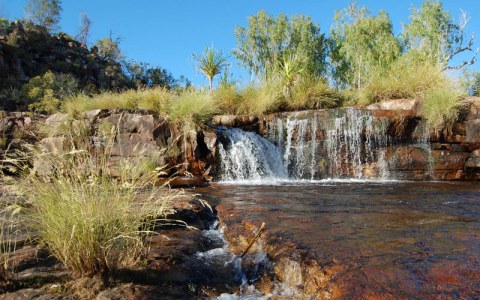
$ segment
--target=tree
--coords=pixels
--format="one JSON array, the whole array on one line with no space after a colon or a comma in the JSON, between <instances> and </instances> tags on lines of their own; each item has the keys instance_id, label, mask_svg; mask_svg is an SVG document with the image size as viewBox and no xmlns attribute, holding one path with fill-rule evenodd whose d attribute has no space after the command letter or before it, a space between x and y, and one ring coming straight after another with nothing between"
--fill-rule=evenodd
<instances>
[{"instance_id":1,"label":"tree","mask_svg":"<svg viewBox=\"0 0 480 300\"><path fill-rule=\"evenodd\" d=\"M336 11L334 19L334 23L331 30L330 53L330 57L333 67L332 71L334 79L339 85L349 86L355 89L360 89L364 83L370 80L370 76L376 72L382 72L387 70L390 66L401 54L401 48L399 42L393 33L393 27L390 19L387 13L382 10L377 16L370 16L368 10L364 7L359 7L353 2L349 7L341 11Z\"/></svg>"},{"instance_id":2,"label":"tree","mask_svg":"<svg viewBox=\"0 0 480 300\"><path fill-rule=\"evenodd\" d=\"M425 61L429 63L442 65L446 69L459 69L466 65L470 65L474 63L478 50L473 49L474 36L472 35L465 45L464 31L469 19L466 13L462 11L460 22L456 23L451 17L448 11L444 9L441 1L428 0L423 2L420 8L414 8L410 19L410 23L404 27L403 36L408 52L406 53L417 60ZM469 52L473 53L471 59L465 60L458 65L449 65L453 57L464 52Z\"/></svg>"},{"instance_id":3,"label":"tree","mask_svg":"<svg viewBox=\"0 0 480 300\"><path fill-rule=\"evenodd\" d=\"M164 69L160 67L149 67L149 63L131 61L127 63L126 62L125 67L127 75L137 87L141 87L145 86L150 87L160 87L168 89L176 88L180 84L179 80L176 80L171 73Z\"/></svg>"},{"instance_id":4,"label":"tree","mask_svg":"<svg viewBox=\"0 0 480 300\"><path fill-rule=\"evenodd\" d=\"M121 51L119 46L120 44L120 38L113 38L112 34L110 34L110 37L101 39L102 40L97 41L94 45L98 50L98 55L103 59L109 61L121 62L123 61L125 57Z\"/></svg>"},{"instance_id":5,"label":"tree","mask_svg":"<svg viewBox=\"0 0 480 300\"><path fill-rule=\"evenodd\" d=\"M89 17L85 13L81 13L80 15L81 21L81 25L79 31L79 32L75 38L76 40L85 45L87 45L89 34L90 33L91 21Z\"/></svg>"},{"instance_id":6,"label":"tree","mask_svg":"<svg viewBox=\"0 0 480 300\"><path fill-rule=\"evenodd\" d=\"M193 54L193 59L198 63L198 67L202 73L206 76L209 81L209 88L211 92L213 89L213 77L221 73L223 69L227 66L227 58L223 54L222 50L217 50L212 47L206 47L202 54Z\"/></svg>"},{"instance_id":7,"label":"tree","mask_svg":"<svg viewBox=\"0 0 480 300\"><path fill-rule=\"evenodd\" d=\"M325 58L326 60L326 47L327 45L325 37L320 31L319 25L313 22L310 17L301 15L290 18L282 14L275 17L270 16L262 9L259 13L248 18L248 24L247 28L241 27L237 27L234 32L237 40L237 48L233 50L233 53L243 66L248 69L253 77L267 77L286 53L297 53L307 58L306 69L309 73L320 75L324 74L326 69Z\"/></svg>"},{"instance_id":8,"label":"tree","mask_svg":"<svg viewBox=\"0 0 480 300\"><path fill-rule=\"evenodd\" d=\"M306 65L306 59L296 54L290 53L284 55L281 59L279 59L277 64L276 73L279 77L283 86L285 96L291 97L291 92L294 85L296 81L300 80L303 75L305 75L306 71L305 67Z\"/></svg>"},{"instance_id":9,"label":"tree","mask_svg":"<svg viewBox=\"0 0 480 300\"><path fill-rule=\"evenodd\" d=\"M58 28L58 24L60 20L60 14L62 10L60 0L28 0L27 4L25 8L26 17L30 20L35 24L42 26L46 28L50 31L56 30Z\"/></svg>"}]
</instances>

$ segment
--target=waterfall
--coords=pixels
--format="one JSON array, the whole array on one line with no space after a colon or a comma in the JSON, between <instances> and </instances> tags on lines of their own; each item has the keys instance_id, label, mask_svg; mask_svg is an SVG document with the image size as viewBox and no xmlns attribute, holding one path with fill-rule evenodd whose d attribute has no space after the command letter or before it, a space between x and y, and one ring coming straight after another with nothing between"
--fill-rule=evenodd
<instances>
[{"instance_id":1,"label":"waterfall","mask_svg":"<svg viewBox=\"0 0 480 300\"><path fill-rule=\"evenodd\" d=\"M430 127L426 121L421 121L418 125L414 134L415 139L414 141L417 146L423 150L428 161L428 169L426 174L429 178L433 178L434 162L430 140Z\"/></svg>"},{"instance_id":2,"label":"waterfall","mask_svg":"<svg viewBox=\"0 0 480 300\"><path fill-rule=\"evenodd\" d=\"M357 178L392 179L387 158L387 147L392 143L387 133L386 122L379 119L374 119L369 111L348 108L328 111L320 111L311 113L301 112L289 114L287 118L275 118L266 123L267 132L266 137L277 144L282 155L284 165L288 171L289 177L295 179L313 179L332 178L336 179L351 178Z\"/></svg>"},{"instance_id":3,"label":"waterfall","mask_svg":"<svg viewBox=\"0 0 480 300\"><path fill-rule=\"evenodd\" d=\"M219 150L220 162L219 179L224 181L243 180L287 179L292 180L354 179L392 180L410 178L415 174L416 178L433 178L434 162L430 142L428 125L423 121L391 117L391 112L376 111L372 116L372 111L352 108L342 108L329 110L305 111L283 113L267 116L263 130L264 138L252 132L245 132L239 129L221 129ZM408 155L414 148L421 149L428 164L425 168L421 161L415 161L416 165L401 155ZM424 168L425 174L419 173Z\"/></svg>"},{"instance_id":4,"label":"waterfall","mask_svg":"<svg viewBox=\"0 0 480 300\"><path fill-rule=\"evenodd\" d=\"M388 165L385 159L385 151L381 149L385 147L389 144L384 122L379 121L375 123L370 113L371 112L354 109L348 109L345 111L337 111L327 131L327 150L329 161L329 169L330 175L334 178L342 178L349 177L358 178L369 177L368 170L372 168L377 168L377 175L373 177L383 178L388 175Z\"/></svg>"},{"instance_id":5,"label":"waterfall","mask_svg":"<svg viewBox=\"0 0 480 300\"><path fill-rule=\"evenodd\" d=\"M220 180L224 181L243 180L286 179L288 176L279 149L271 142L254 133L235 128L220 128L219 131L220 142L218 150L220 158Z\"/></svg>"}]
</instances>

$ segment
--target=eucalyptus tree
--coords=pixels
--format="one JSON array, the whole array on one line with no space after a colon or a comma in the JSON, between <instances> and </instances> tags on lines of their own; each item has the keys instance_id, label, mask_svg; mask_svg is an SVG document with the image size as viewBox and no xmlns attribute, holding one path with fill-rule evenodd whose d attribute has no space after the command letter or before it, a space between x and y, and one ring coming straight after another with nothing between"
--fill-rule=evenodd
<instances>
[{"instance_id":1,"label":"eucalyptus tree","mask_svg":"<svg viewBox=\"0 0 480 300\"><path fill-rule=\"evenodd\" d=\"M60 20L60 14L62 10L60 0L28 0L25 9L26 18L31 21L35 24L46 27L50 31L54 30L58 28L58 24Z\"/></svg>"},{"instance_id":2,"label":"eucalyptus tree","mask_svg":"<svg viewBox=\"0 0 480 300\"><path fill-rule=\"evenodd\" d=\"M211 92L213 89L213 80L216 75L220 74L223 70L228 64L227 59L223 54L223 50L217 50L212 47L206 47L203 53L199 54L192 54L193 59L197 62L199 70L204 74L207 78L209 82L209 88Z\"/></svg>"},{"instance_id":3,"label":"eucalyptus tree","mask_svg":"<svg viewBox=\"0 0 480 300\"><path fill-rule=\"evenodd\" d=\"M355 89L360 89L370 78L376 72L382 72L388 69L391 64L401 55L401 48L398 40L393 33L393 27L390 19L387 13L382 10L377 16L371 16L368 10L364 7L358 7L355 3L351 3L345 10L335 12L334 21L331 29L330 42L330 55L331 63L333 67L332 74L338 85L348 86Z\"/></svg>"},{"instance_id":4,"label":"eucalyptus tree","mask_svg":"<svg viewBox=\"0 0 480 300\"><path fill-rule=\"evenodd\" d=\"M478 49L473 49L474 39L473 33L470 37L467 43L464 34L464 30L470 19L463 10L458 23L453 19L448 11L444 9L441 1L426 0L419 8L414 8L410 17L410 22L404 26L403 37L407 50L407 55L416 60L424 61L429 63L442 65L446 69L458 69L466 65L470 65L474 63ZM462 61L456 65L451 65L452 58L461 53L470 52L472 55L470 59Z\"/></svg>"},{"instance_id":5,"label":"eucalyptus tree","mask_svg":"<svg viewBox=\"0 0 480 300\"><path fill-rule=\"evenodd\" d=\"M233 51L234 56L237 58L242 66L248 69L253 78L264 78L269 76L286 53L296 53L308 58L306 65L306 71L313 74L321 75L325 73L326 67L326 47L327 45L325 35L321 33L319 25L313 22L310 17L302 15L294 16L290 18L282 14L274 17L261 10L255 15L248 17L248 27L237 27L234 33L237 40L237 46Z\"/></svg>"}]
</instances>

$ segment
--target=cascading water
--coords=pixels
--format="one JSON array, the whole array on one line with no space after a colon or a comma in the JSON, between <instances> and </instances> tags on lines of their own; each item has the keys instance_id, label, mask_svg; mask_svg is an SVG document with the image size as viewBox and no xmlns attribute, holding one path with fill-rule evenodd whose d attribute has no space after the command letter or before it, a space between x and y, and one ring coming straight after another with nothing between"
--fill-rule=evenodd
<instances>
[{"instance_id":1,"label":"cascading water","mask_svg":"<svg viewBox=\"0 0 480 300\"><path fill-rule=\"evenodd\" d=\"M221 175L220 179L223 181L244 180L286 179L288 175L278 148L271 142L252 132L246 132L236 128L221 128L219 134L221 142L218 149L221 162Z\"/></svg>"},{"instance_id":2,"label":"cascading water","mask_svg":"<svg viewBox=\"0 0 480 300\"><path fill-rule=\"evenodd\" d=\"M220 135L219 155L221 162L219 179L223 181L235 181L239 180L258 181L285 179L293 180L346 179L394 180L398 178L405 178L402 167L397 161L407 161L398 156L397 152L402 146L422 149L429 163L425 178L432 177L433 159L429 138L429 129L425 122L410 121L400 118L393 119L377 113L374 117L369 110L349 108L342 109L310 111L287 113L271 116L265 124L264 139L255 133L234 129L221 128Z\"/></svg>"},{"instance_id":3,"label":"cascading water","mask_svg":"<svg viewBox=\"0 0 480 300\"><path fill-rule=\"evenodd\" d=\"M386 159L386 147L391 143L386 132L386 125L384 121L372 118L370 112L356 109L350 109L334 110L329 113L323 110L313 114L295 113L284 120L280 118L274 119L267 123L267 138L276 142L283 155L284 164L288 170L290 177L295 179L348 178L362 178L391 179L388 163Z\"/></svg>"},{"instance_id":4,"label":"cascading water","mask_svg":"<svg viewBox=\"0 0 480 300\"><path fill-rule=\"evenodd\" d=\"M348 109L341 112L337 111L332 123L327 130L327 150L329 161L329 173L332 178L343 178L348 177L359 178L368 177L367 170L373 166L377 168L377 173L376 177L383 179L389 179L384 177L389 175L388 170L388 164L385 158L384 148L390 143L386 132L384 122L380 121L375 122L370 113L365 111L353 109Z\"/></svg>"}]
</instances>

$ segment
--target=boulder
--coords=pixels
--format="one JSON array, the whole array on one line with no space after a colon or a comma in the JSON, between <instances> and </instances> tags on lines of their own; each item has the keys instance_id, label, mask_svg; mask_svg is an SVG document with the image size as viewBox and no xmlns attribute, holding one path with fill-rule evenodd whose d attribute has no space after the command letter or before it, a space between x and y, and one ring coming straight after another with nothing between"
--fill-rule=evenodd
<instances>
[{"instance_id":1,"label":"boulder","mask_svg":"<svg viewBox=\"0 0 480 300\"><path fill-rule=\"evenodd\" d=\"M48 132L50 136L56 136L65 134L65 129L68 124L69 119L69 115L64 113L57 113L52 115L45 120L45 124L48 128Z\"/></svg>"},{"instance_id":2,"label":"boulder","mask_svg":"<svg viewBox=\"0 0 480 300\"><path fill-rule=\"evenodd\" d=\"M411 115L418 115L419 101L415 99L395 99L391 100L387 100L372 104L367 106L366 109L371 110L385 110L402 111L399 113L404 113L404 111L408 111Z\"/></svg>"},{"instance_id":3,"label":"boulder","mask_svg":"<svg viewBox=\"0 0 480 300\"><path fill-rule=\"evenodd\" d=\"M468 143L480 143L480 118L476 118L478 119L472 119L465 121L465 129L466 135L465 142Z\"/></svg>"}]
</instances>

